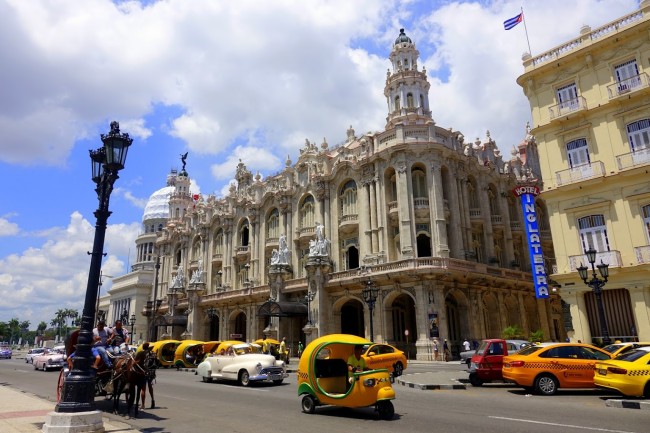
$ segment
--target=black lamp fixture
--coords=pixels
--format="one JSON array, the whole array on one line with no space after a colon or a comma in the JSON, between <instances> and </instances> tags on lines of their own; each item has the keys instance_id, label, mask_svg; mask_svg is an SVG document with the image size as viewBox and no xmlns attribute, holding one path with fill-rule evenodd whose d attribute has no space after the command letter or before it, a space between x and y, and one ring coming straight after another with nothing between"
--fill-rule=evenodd
<instances>
[{"instance_id":1,"label":"black lamp fixture","mask_svg":"<svg viewBox=\"0 0 650 433\"><path fill-rule=\"evenodd\" d=\"M131 329L131 334L134 338L135 334L135 329L136 317L134 313L130 316L129 322ZM131 340L133 343L133 338Z\"/></svg>"},{"instance_id":2,"label":"black lamp fixture","mask_svg":"<svg viewBox=\"0 0 650 433\"><path fill-rule=\"evenodd\" d=\"M120 132L119 123L113 120L110 125L110 133L100 135L104 146L90 153L92 172L92 179L96 186L96 191L99 204L98 208L94 213L96 220L93 248L89 253L91 260L79 335L72 370L65 379L60 401L55 408L55 412L87 412L96 410L94 399L95 389L95 370L91 368L93 360L91 353L92 335L101 270L107 220L111 213L109 209L109 202L114 183L119 178L118 173L123 169L129 148L133 141L128 134Z\"/></svg>"},{"instance_id":3,"label":"black lamp fixture","mask_svg":"<svg viewBox=\"0 0 650 433\"><path fill-rule=\"evenodd\" d=\"M581 263L577 270L583 282L591 288L595 296L603 341L606 346L611 343L602 297L602 290L608 280L609 274L609 265L602 262L602 258L600 264L595 265L597 252L595 249L591 248L585 252L585 253L591 266L592 275L589 280L589 269ZM596 268L597 268L602 278L599 278L596 272Z\"/></svg>"},{"instance_id":4,"label":"black lamp fixture","mask_svg":"<svg viewBox=\"0 0 650 433\"><path fill-rule=\"evenodd\" d=\"M374 306L379 294L379 289L370 278L366 282L363 290L362 291L363 298L367 305L369 309L370 327L370 340L374 341L373 315Z\"/></svg>"}]
</instances>

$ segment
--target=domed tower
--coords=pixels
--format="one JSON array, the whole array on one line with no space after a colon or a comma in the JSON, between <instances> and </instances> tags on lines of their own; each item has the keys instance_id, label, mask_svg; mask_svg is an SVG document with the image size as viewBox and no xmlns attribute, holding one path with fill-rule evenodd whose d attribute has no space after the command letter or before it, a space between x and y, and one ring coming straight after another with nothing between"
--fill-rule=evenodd
<instances>
[{"instance_id":1,"label":"domed tower","mask_svg":"<svg viewBox=\"0 0 650 433\"><path fill-rule=\"evenodd\" d=\"M180 220L185 216L187 209L191 207L194 204L190 190L190 179L184 167L179 174L174 176L171 185L175 188L169 200L169 218L173 220ZM169 181L169 175L168 177L168 183Z\"/></svg>"},{"instance_id":2,"label":"domed tower","mask_svg":"<svg viewBox=\"0 0 650 433\"><path fill-rule=\"evenodd\" d=\"M405 34L404 29L400 29L400 33L395 42L389 58L392 63L392 70L388 70L384 93L387 99L388 113L386 129L392 128L398 124L422 124L432 120L430 111L428 93L430 86L426 74L426 70L418 71L417 61L419 57L419 53L411 39Z\"/></svg>"},{"instance_id":3,"label":"domed tower","mask_svg":"<svg viewBox=\"0 0 650 433\"><path fill-rule=\"evenodd\" d=\"M155 244L158 232L164 228L169 218L170 206L170 198L175 191L174 185L177 175L175 170L173 170L167 177L167 186L155 191L150 197L145 207L142 219L142 231L136 240L136 258L132 270L153 268L155 259Z\"/></svg>"}]
</instances>

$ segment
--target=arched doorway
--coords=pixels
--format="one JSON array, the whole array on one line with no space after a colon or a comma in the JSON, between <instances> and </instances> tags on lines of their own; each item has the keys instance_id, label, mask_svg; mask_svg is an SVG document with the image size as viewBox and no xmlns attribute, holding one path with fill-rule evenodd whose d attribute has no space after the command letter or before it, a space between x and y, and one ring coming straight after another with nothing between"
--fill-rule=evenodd
<instances>
[{"instance_id":1,"label":"arched doorway","mask_svg":"<svg viewBox=\"0 0 650 433\"><path fill-rule=\"evenodd\" d=\"M347 269L355 269L359 268L359 254L358 249L354 246L350 246L347 250L345 254Z\"/></svg>"},{"instance_id":2,"label":"arched doorway","mask_svg":"<svg viewBox=\"0 0 650 433\"><path fill-rule=\"evenodd\" d=\"M417 257L431 257L432 253L431 242L430 237L424 234L419 234L417 237Z\"/></svg>"},{"instance_id":3,"label":"arched doorway","mask_svg":"<svg viewBox=\"0 0 650 433\"><path fill-rule=\"evenodd\" d=\"M232 327L233 331L230 336L231 339L235 339L243 341L247 340L246 328L246 324L247 320L245 313L239 312L234 318Z\"/></svg>"},{"instance_id":4,"label":"arched doorway","mask_svg":"<svg viewBox=\"0 0 650 433\"><path fill-rule=\"evenodd\" d=\"M348 300L341 308L341 333L355 335L365 337L364 314L363 305L357 300Z\"/></svg>"},{"instance_id":5,"label":"arched doorway","mask_svg":"<svg viewBox=\"0 0 650 433\"><path fill-rule=\"evenodd\" d=\"M500 338L502 333L502 329L500 329L499 311L497 301L495 297L491 294L486 294L483 299L484 307L484 326L487 334L486 337L489 338Z\"/></svg>"},{"instance_id":6,"label":"arched doorway","mask_svg":"<svg viewBox=\"0 0 650 433\"><path fill-rule=\"evenodd\" d=\"M220 319L218 315L208 316L208 341L215 341L219 340L220 323Z\"/></svg>"},{"instance_id":7,"label":"arched doorway","mask_svg":"<svg viewBox=\"0 0 650 433\"><path fill-rule=\"evenodd\" d=\"M415 304L413 299L409 295L402 293L395 298L390 307L392 323L392 340L395 346L407 353L409 357L415 357L415 340L417 337L417 328L415 314Z\"/></svg>"}]
</instances>

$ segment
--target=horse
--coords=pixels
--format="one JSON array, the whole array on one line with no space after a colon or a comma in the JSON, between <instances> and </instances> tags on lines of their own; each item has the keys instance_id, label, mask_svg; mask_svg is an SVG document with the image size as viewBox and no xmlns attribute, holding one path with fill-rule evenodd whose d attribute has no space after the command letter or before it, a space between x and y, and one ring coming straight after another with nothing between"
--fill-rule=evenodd
<instances>
[{"instance_id":1,"label":"horse","mask_svg":"<svg viewBox=\"0 0 650 433\"><path fill-rule=\"evenodd\" d=\"M119 397L122 393L126 393L127 409L126 415L129 416L133 407L134 409L134 419L138 416L141 391L146 384L148 371L148 367L145 362L147 354L143 351L135 354L127 354L115 359L112 378L113 386L112 399L113 397L113 413L117 414L119 409Z\"/></svg>"}]
</instances>

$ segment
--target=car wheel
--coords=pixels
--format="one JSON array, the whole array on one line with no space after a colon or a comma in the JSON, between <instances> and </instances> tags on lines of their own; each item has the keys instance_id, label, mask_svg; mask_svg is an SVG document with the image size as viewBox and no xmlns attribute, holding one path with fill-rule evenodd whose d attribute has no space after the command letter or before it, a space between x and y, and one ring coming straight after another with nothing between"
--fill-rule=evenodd
<instances>
[{"instance_id":1,"label":"car wheel","mask_svg":"<svg viewBox=\"0 0 650 433\"><path fill-rule=\"evenodd\" d=\"M212 379L214 378L206 376L202 376L202 381L205 383L210 383L214 380Z\"/></svg>"},{"instance_id":2,"label":"car wheel","mask_svg":"<svg viewBox=\"0 0 650 433\"><path fill-rule=\"evenodd\" d=\"M315 411L316 403L315 399L311 395L307 394L305 395L304 395L301 402L302 410L304 413L313 414Z\"/></svg>"},{"instance_id":3,"label":"car wheel","mask_svg":"<svg viewBox=\"0 0 650 433\"><path fill-rule=\"evenodd\" d=\"M386 420L391 420L394 416L394 407L391 401L387 400L377 402L377 410L381 419Z\"/></svg>"},{"instance_id":4,"label":"car wheel","mask_svg":"<svg viewBox=\"0 0 650 433\"><path fill-rule=\"evenodd\" d=\"M394 366L393 376L396 377L401 376L403 373L404 368L401 362L397 362Z\"/></svg>"},{"instance_id":5,"label":"car wheel","mask_svg":"<svg viewBox=\"0 0 650 433\"><path fill-rule=\"evenodd\" d=\"M240 385L245 386L245 387L250 385L250 379L249 374L247 370L241 370L239 374L239 381Z\"/></svg>"},{"instance_id":6,"label":"car wheel","mask_svg":"<svg viewBox=\"0 0 650 433\"><path fill-rule=\"evenodd\" d=\"M471 365L471 358L468 358L466 361L467 368L469 368Z\"/></svg>"},{"instance_id":7,"label":"car wheel","mask_svg":"<svg viewBox=\"0 0 650 433\"><path fill-rule=\"evenodd\" d=\"M543 395L553 395L557 392L558 384L557 379L551 375L547 374L539 375L535 380L535 390L539 393Z\"/></svg>"},{"instance_id":8,"label":"car wheel","mask_svg":"<svg viewBox=\"0 0 650 433\"><path fill-rule=\"evenodd\" d=\"M643 393L644 398L650 398L650 380L646 385L644 389L644 395Z\"/></svg>"},{"instance_id":9,"label":"car wheel","mask_svg":"<svg viewBox=\"0 0 650 433\"><path fill-rule=\"evenodd\" d=\"M283 379L279 379L277 380L273 380L273 383L276 385L281 385L283 383Z\"/></svg>"},{"instance_id":10,"label":"car wheel","mask_svg":"<svg viewBox=\"0 0 650 433\"><path fill-rule=\"evenodd\" d=\"M38 370L38 368L37 364L33 364L34 370Z\"/></svg>"},{"instance_id":11,"label":"car wheel","mask_svg":"<svg viewBox=\"0 0 650 433\"><path fill-rule=\"evenodd\" d=\"M469 380L471 385L475 387L479 387L482 386L483 382L481 381L476 373L471 373L469 376Z\"/></svg>"}]
</instances>

